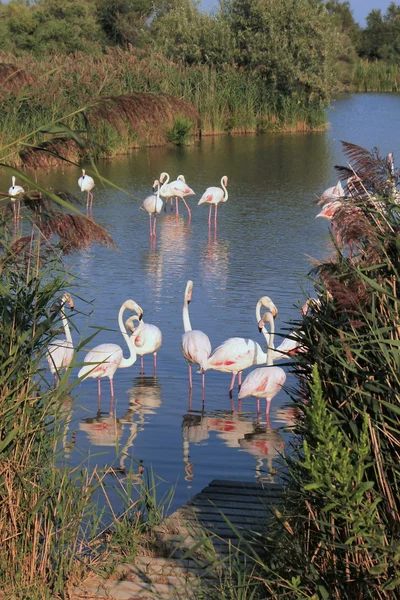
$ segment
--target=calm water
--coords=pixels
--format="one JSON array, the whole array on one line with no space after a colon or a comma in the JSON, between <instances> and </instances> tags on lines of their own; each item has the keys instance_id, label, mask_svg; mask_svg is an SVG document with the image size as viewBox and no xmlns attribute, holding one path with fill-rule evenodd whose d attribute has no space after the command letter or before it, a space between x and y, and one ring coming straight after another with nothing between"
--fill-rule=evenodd
<instances>
[{"instance_id":1,"label":"calm water","mask_svg":"<svg viewBox=\"0 0 400 600\"><path fill-rule=\"evenodd\" d=\"M119 249L117 253L97 246L68 260L79 277L72 292L76 299L76 308L83 312L73 317L77 329L72 332L76 344L93 332L93 328L103 327L88 348L104 342L118 343L129 354L116 322L121 302L131 297L145 309L144 321L158 325L163 333L163 344L158 356L157 378L153 377L152 357L145 357L145 375L140 376L140 360L130 368L118 370L114 378L116 407L111 416L108 378L102 380L102 400L98 407L97 382L91 378L76 387L78 396L66 436L66 454L72 465L80 464L89 453L90 463L137 469L139 461L160 476L159 495L175 486L174 508L188 499L214 478L275 480L278 455L287 452L294 412L284 390L273 400L268 424L263 416L258 424L254 398L243 402L242 412L232 410L228 395L230 375L209 371L206 375L206 395L202 411L201 376L195 374L190 411L187 367L181 353L183 291L188 278L195 282L190 310L192 326L207 333L214 348L230 336L250 337L262 344L253 310L260 295L270 295L278 307L277 332L284 336L290 319L298 318L300 306L310 285L305 276L311 267L310 257L320 259L329 254L328 224L314 218L317 211L312 199L337 181L333 165L346 163L339 140L354 142L371 150L376 145L383 155L391 151L399 157L400 96L375 94L347 96L335 101L329 115L329 132L300 135L270 135L206 139L193 147L144 149L130 156L99 163L99 172L129 193L98 185L95 189L94 218L108 227ZM169 211L158 218L156 244L149 243L147 214L138 210L142 200L151 192L151 184L161 171L167 171L173 179L182 172L197 196L189 200L193 214L190 225L183 204L179 217ZM207 234L208 207L196 205L206 187L220 183L221 175L229 176L229 201L220 207L217 233ZM79 169L70 169L40 176L41 183L78 192ZM287 389L293 388L295 380L288 374ZM110 492L118 511L118 495ZM117 481L110 476L107 482L112 486ZM83 361L83 350L77 360Z\"/></svg>"}]
</instances>

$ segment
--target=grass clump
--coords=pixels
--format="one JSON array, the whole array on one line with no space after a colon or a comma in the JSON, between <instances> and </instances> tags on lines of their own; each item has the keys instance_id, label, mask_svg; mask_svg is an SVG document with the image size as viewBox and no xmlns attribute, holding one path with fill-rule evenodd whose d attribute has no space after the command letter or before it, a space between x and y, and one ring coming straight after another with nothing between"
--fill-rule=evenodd
<instances>
[{"instance_id":1,"label":"grass clump","mask_svg":"<svg viewBox=\"0 0 400 600\"><path fill-rule=\"evenodd\" d=\"M173 125L168 131L167 135L168 141L176 145L184 145L189 143L191 137L192 123L190 120L183 116L178 116L174 121Z\"/></svg>"}]
</instances>

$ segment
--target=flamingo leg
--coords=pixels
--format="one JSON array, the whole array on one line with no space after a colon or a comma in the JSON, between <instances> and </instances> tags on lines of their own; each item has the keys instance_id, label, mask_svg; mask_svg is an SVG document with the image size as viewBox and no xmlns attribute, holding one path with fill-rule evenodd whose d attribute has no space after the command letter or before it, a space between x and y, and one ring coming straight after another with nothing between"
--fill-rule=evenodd
<instances>
[{"instance_id":1,"label":"flamingo leg","mask_svg":"<svg viewBox=\"0 0 400 600\"><path fill-rule=\"evenodd\" d=\"M141 356L141 372L143 375L144 371L144 358L145 357Z\"/></svg>"},{"instance_id":2,"label":"flamingo leg","mask_svg":"<svg viewBox=\"0 0 400 600\"><path fill-rule=\"evenodd\" d=\"M173 199L174 198L170 197L170 211L173 212Z\"/></svg>"},{"instance_id":3,"label":"flamingo leg","mask_svg":"<svg viewBox=\"0 0 400 600\"><path fill-rule=\"evenodd\" d=\"M183 197L182 199L186 207L188 212L189 218L188 220L190 221L191 219L191 211L187 203Z\"/></svg>"},{"instance_id":4,"label":"flamingo leg","mask_svg":"<svg viewBox=\"0 0 400 600\"><path fill-rule=\"evenodd\" d=\"M271 398L267 398L266 401L266 415L269 415L271 400Z\"/></svg>"},{"instance_id":5,"label":"flamingo leg","mask_svg":"<svg viewBox=\"0 0 400 600\"><path fill-rule=\"evenodd\" d=\"M214 225L216 229L217 226L217 210L218 206L216 203L215 207L214 216Z\"/></svg>"},{"instance_id":6,"label":"flamingo leg","mask_svg":"<svg viewBox=\"0 0 400 600\"><path fill-rule=\"evenodd\" d=\"M12 203L13 207L13 211L14 215L13 219L14 221L14 229L16 229L17 225L17 220L16 209L16 205L14 200Z\"/></svg>"},{"instance_id":7,"label":"flamingo leg","mask_svg":"<svg viewBox=\"0 0 400 600\"><path fill-rule=\"evenodd\" d=\"M156 237L156 214L154 214L153 225L153 236Z\"/></svg>"},{"instance_id":8,"label":"flamingo leg","mask_svg":"<svg viewBox=\"0 0 400 600\"><path fill-rule=\"evenodd\" d=\"M261 399L257 398L257 423L259 419L260 409L260 400Z\"/></svg>"},{"instance_id":9,"label":"flamingo leg","mask_svg":"<svg viewBox=\"0 0 400 600\"><path fill-rule=\"evenodd\" d=\"M192 368L190 363L188 363L189 375L189 388L192 389Z\"/></svg>"},{"instance_id":10,"label":"flamingo leg","mask_svg":"<svg viewBox=\"0 0 400 600\"><path fill-rule=\"evenodd\" d=\"M101 381L99 377L98 379L98 396L99 400L101 396Z\"/></svg>"},{"instance_id":11,"label":"flamingo leg","mask_svg":"<svg viewBox=\"0 0 400 600\"><path fill-rule=\"evenodd\" d=\"M111 397L114 398L114 391L113 384L113 380L114 379L110 378L110 383Z\"/></svg>"},{"instance_id":12,"label":"flamingo leg","mask_svg":"<svg viewBox=\"0 0 400 600\"><path fill-rule=\"evenodd\" d=\"M94 196L93 195L91 192L89 192L90 196L90 210L92 213L92 208Z\"/></svg>"},{"instance_id":13,"label":"flamingo leg","mask_svg":"<svg viewBox=\"0 0 400 600\"><path fill-rule=\"evenodd\" d=\"M242 383L242 372L240 371L238 375L238 392L240 391Z\"/></svg>"},{"instance_id":14,"label":"flamingo leg","mask_svg":"<svg viewBox=\"0 0 400 600\"><path fill-rule=\"evenodd\" d=\"M235 381L237 373L233 373L232 375L231 386L230 384L229 395L231 399L232 397L232 395Z\"/></svg>"},{"instance_id":15,"label":"flamingo leg","mask_svg":"<svg viewBox=\"0 0 400 600\"><path fill-rule=\"evenodd\" d=\"M205 386L205 374L206 373L202 372L202 388L204 394Z\"/></svg>"},{"instance_id":16,"label":"flamingo leg","mask_svg":"<svg viewBox=\"0 0 400 600\"><path fill-rule=\"evenodd\" d=\"M154 377L156 377L157 361L157 353L154 353L153 358L154 373Z\"/></svg>"},{"instance_id":17,"label":"flamingo leg","mask_svg":"<svg viewBox=\"0 0 400 600\"><path fill-rule=\"evenodd\" d=\"M152 225L152 215L150 212L149 217L149 222L150 234L150 238L151 238L153 234Z\"/></svg>"},{"instance_id":18,"label":"flamingo leg","mask_svg":"<svg viewBox=\"0 0 400 600\"><path fill-rule=\"evenodd\" d=\"M209 211L208 226L210 229L211 225L212 209L212 204L210 204Z\"/></svg>"},{"instance_id":19,"label":"flamingo leg","mask_svg":"<svg viewBox=\"0 0 400 600\"><path fill-rule=\"evenodd\" d=\"M175 198L176 202L176 214L179 215L179 204L178 206L179 201L178 197Z\"/></svg>"},{"instance_id":20,"label":"flamingo leg","mask_svg":"<svg viewBox=\"0 0 400 600\"><path fill-rule=\"evenodd\" d=\"M20 218L21 202L19 198L18 197L17 204L17 223L19 223Z\"/></svg>"}]
</instances>

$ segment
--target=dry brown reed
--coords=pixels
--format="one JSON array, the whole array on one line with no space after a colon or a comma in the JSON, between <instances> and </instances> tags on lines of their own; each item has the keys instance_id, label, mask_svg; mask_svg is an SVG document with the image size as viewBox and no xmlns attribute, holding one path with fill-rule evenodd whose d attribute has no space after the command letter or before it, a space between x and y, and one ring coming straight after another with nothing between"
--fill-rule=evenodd
<instances>
[{"instance_id":1,"label":"dry brown reed","mask_svg":"<svg viewBox=\"0 0 400 600\"><path fill-rule=\"evenodd\" d=\"M14 94L17 94L20 90L25 88L33 83L34 77L26 71L11 63L0 63L0 90Z\"/></svg>"},{"instance_id":2,"label":"dry brown reed","mask_svg":"<svg viewBox=\"0 0 400 600\"><path fill-rule=\"evenodd\" d=\"M69 161L76 163L80 162L84 155L83 150L75 140L68 138L55 138L51 140L41 143L36 146L29 147L23 150L20 154L21 161L24 166L31 169L42 169L49 170L53 168L64 166L65 164L64 158Z\"/></svg>"}]
</instances>

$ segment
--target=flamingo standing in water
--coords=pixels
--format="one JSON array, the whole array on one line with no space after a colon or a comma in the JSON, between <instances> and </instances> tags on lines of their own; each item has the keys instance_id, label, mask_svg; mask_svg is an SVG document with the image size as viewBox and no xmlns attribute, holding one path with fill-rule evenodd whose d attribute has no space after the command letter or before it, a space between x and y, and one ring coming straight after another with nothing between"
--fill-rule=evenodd
<instances>
[{"instance_id":1,"label":"flamingo standing in water","mask_svg":"<svg viewBox=\"0 0 400 600\"><path fill-rule=\"evenodd\" d=\"M190 303L192 296L193 282L188 279L184 295L183 316L184 328L185 332L182 337L182 352L188 364L189 372L189 386L192 390L192 364L199 364L202 375L202 389L204 394L205 384L205 371L207 368L207 362L211 353L211 344L207 335L201 331L197 330L192 330L189 314L188 305Z\"/></svg>"},{"instance_id":2,"label":"flamingo standing in water","mask_svg":"<svg viewBox=\"0 0 400 600\"><path fill-rule=\"evenodd\" d=\"M217 210L219 202L226 202L228 199L228 193L227 189L228 183L228 177L224 175L221 179L221 183L222 189L218 187L210 187L206 189L200 200L198 204L199 205L206 203L210 204L209 213L208 223L209 229L211 225L212 207L213 204L215 206L214 221L214 225L216 229L217 223Z\"/></svg>"},{"instance_id":3,"label":"flamingo standing in water","mask_svg":"<svg viewBox=\"0 0 400 600\"><path fill-rule=\"evenodd\" d=\"M159 179L162 185L160 191L161 196L168 198L176 197L176 213L179 214L178 201L179 197L182 199L187 209L189 217L189 221L191 218L191 211L184 197L190 195L195 195L195 192L186 184L185 179L181 174L176 181L169 182L170 177L168 173L162 172Z\"/></svg>"},{"instance_id":4,"label":"flamingo standing in water","mask_svg":"<svg viewBox=\"0 0 400 600\"><path fill-rule=\"evenodd\" d=\"M268 416L272 398L281 390L286 380L286 372L280 367L273 366L273 357L272 359L274 332L274 317L272 312L266 312L259 323L259 330L263 332L268 345L267 360L267 366L265 367L256 369L247 375L240 390L238 397L239 401L249 396L257 397L257 413L260 413L260 398L266 398L266 413ZM270 333L268 338L264 325L267 321L270 325Z\"/></svg>"},{"instance_id":5,"label":"flamingo standing in water","mask_svg":"<svg viewBox=\"0 0 400 600\"><path fill-rule=\"evenodd\" d=\"M11 198L14 214L14 226L16 226L19 220L20 216L20 199L17 197L25 193L24 189L20 186L15 185L16 178L12 175L12 186L8 189L8 194ZM15 205L17 201L17 206Z\"/></svg>"},{"instance_id":6,"label":"flamingo standing in water","mask_svg":"<svg viewBox=\"0 0 400 600\"><path fill-rule=\"evenodd\" d=\"M124 358L122 348L118 345L111 343L101 344L92 349L85 357L84 362L89 364L82 367L78 374L79 378L98 378L98 395L101 396L101 384L100 379L103 377L108 377L110 381L111 398L114 398L113 377L118 368L128 368L136 362L137 355L134 343L128 334L124 326L123 319L123 314L126 309L136 312L140 320L144 312L139 305L132 300L126 300L121 306L118 317L118 322L120 330L127 344L130 354L129 358Z\"/></svg>"},{"instance_id":7,"label":"flamingo standing in water","mask_svg":"<svg viewBox=\"0 0 400 600\"><path fill-rule=\"evenodd\" d=\"M140 208L141 210L145 210L149 215L150 223L150 239L154 236L155 239L156 235L156 217L161 211L163 206L163 202L160 196L160 184L159 180L155 180L153 184L153 192L156 187L157 189L157 193L147 197L143 202ZM152 216L154 216L154 222L152 226Z\"/></svg>"},{"instance_id":8,"label":"flamingo standing in water","mask_svg":"<svg viewBox=\"0 0 400 600\"><path fill-rule=\"evenodd\" d=\"M72 338L69 325L64 311L64 307L67 302L72 310L74 307L74 302L69 293L63 295L61 302L61 315L62 323L66 339L55 339L49 344L46 355L50 370L54 377L54 382L56 385L57 375L60 376L61 369L69 367L74 355L74 351Z\"/></svg>"},{"instance_id":9,"label":"flamingo standing in water","mask_svg":"<svg viewBox=\"0 0 400 600\"><path fill-rule=\"evenodd\" d=\"M217 347L207 362L206 368L228 373L232 373L232 377L229 392L231 398L237 373L239 374L238 385L240 390L242 378L242 371L254 365L263 364L267 361L267 355L263 351L260 345L252 340L238 337L234 337L227 340ZM256 318L258 323L261 318L260 314L261 306L267 308L275 316L278 312L276 306L268 296L263 296L258 302L256 306Z\"/></svg>"},{"instance_id":10,"label":"flamingo standing in water","mask_svg":"<svg viewBox=\"0 0 400 600\"><path fill-rule=\"evenodd\" d=\"M131 338L135 345L136 352L141 358L141 372L144 373L144 355L149 354L153 354L154 374L156 374L157 358L157 353L162 344L162 334L160 329L156 326L151 324L146 323L137 316L135 315L128 319L125 323L126 328L132 332ZM139 322L138 327L135 328L134 323L135 319Z\"/></svg>"},{"instance_id":11,"label":"flamingo standing in water","mask_svg":"<svg viewBox=\"0 0 400 600\"><path fill-rule=\"evenodd\" d=\"M78 185L82 192L87 192L87 196L86 209L87 213L91 212L92 208L93 198L94 197L91 191L95 185L93 178L87 175L86 174L84 169L82 169L82 175L78 181Z\"/></svg>"}]
</instances>

